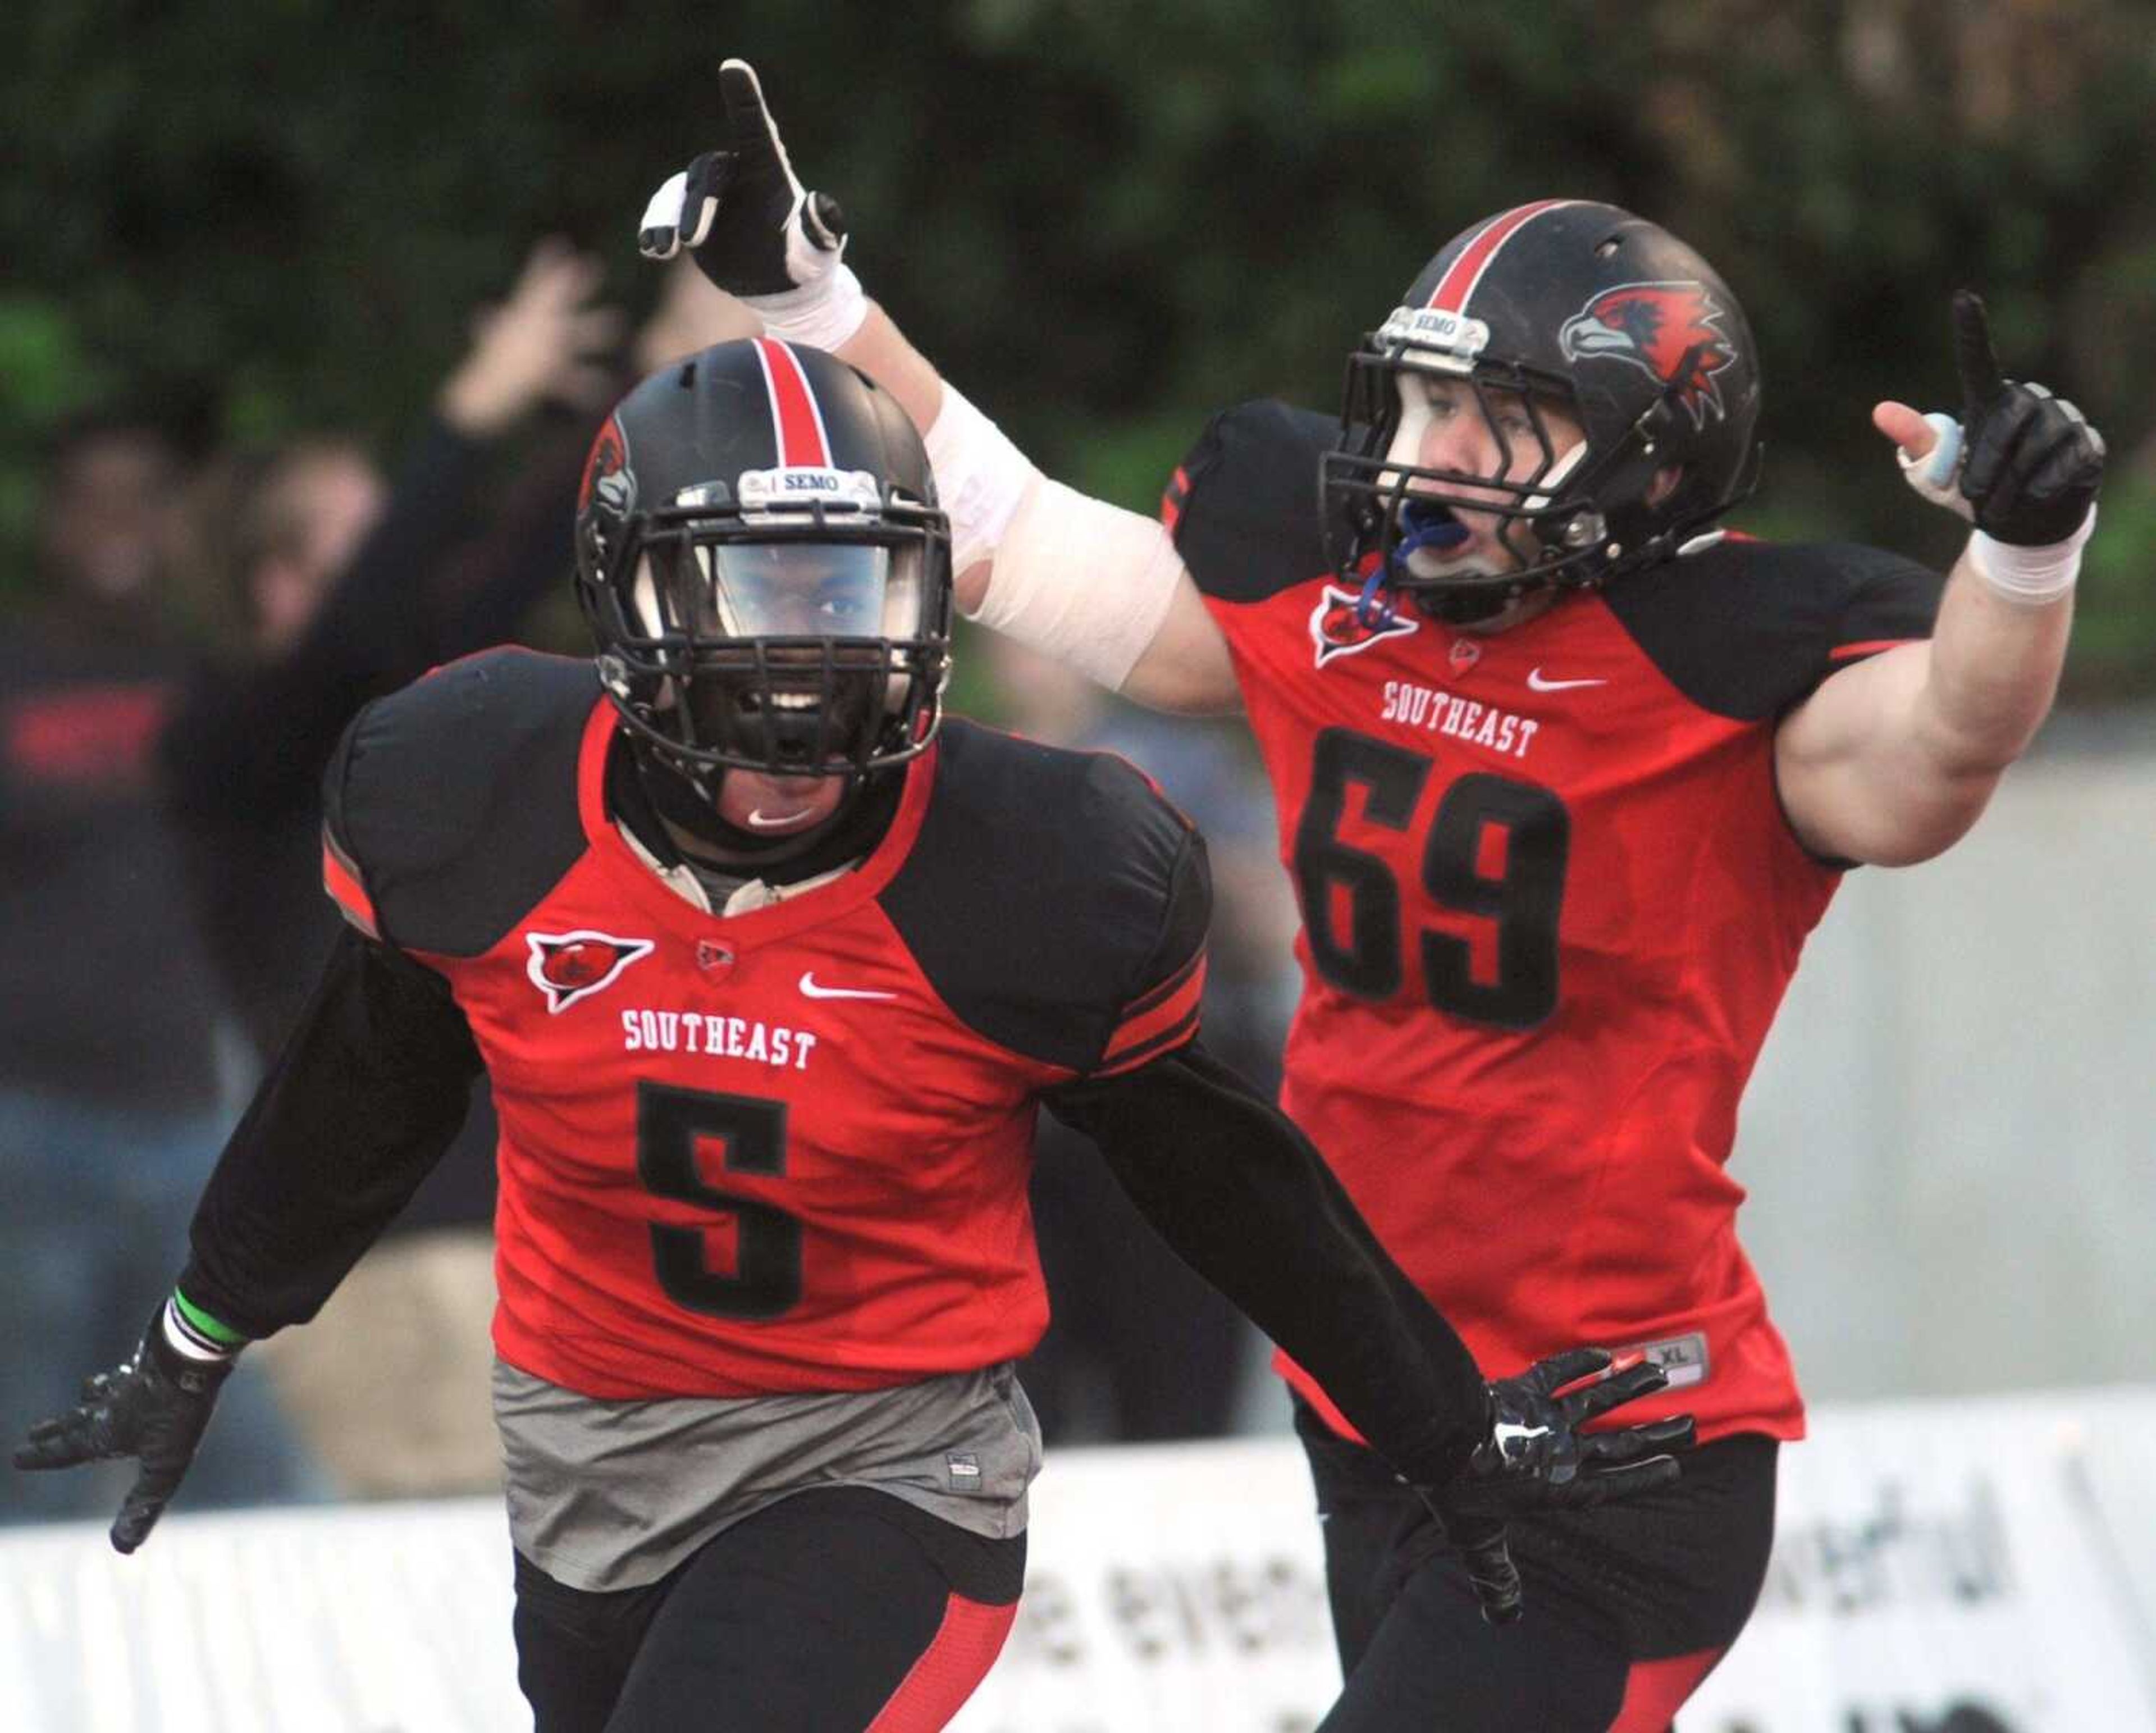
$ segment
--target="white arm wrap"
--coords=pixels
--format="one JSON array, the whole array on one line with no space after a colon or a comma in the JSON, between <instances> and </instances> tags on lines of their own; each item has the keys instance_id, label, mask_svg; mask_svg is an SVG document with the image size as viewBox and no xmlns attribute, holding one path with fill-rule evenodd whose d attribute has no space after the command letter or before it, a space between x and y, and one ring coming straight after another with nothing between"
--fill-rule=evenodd
<instances>
[{"instance_id":1,"label":"white arm wrap","mask_svg":"<svg viewBox=\"0 0 2156 1733\"><path fill-rule=\"evenodd\" d=\"M937 417L923 440L935 475L939 501L951 523L953 573L963 573L981 561L993 557L1029 486L1039 477L1039 471L998 428L946 380Z\"/></svg>"},{"instance_id":2,"label":"white arm wrap","mask_svg":"<svg viewBox=\"0 0 2156 1733\"><path fill-rule=\"evenodd\" d=\"M1183 566L1168 531L1156 521L1091 498L1042 476L1019 503L996 549L989 587L973 619L1054 658L1111 689L1119 689L1159 630L1181 580Z\"/></svg>"}]
</instances>

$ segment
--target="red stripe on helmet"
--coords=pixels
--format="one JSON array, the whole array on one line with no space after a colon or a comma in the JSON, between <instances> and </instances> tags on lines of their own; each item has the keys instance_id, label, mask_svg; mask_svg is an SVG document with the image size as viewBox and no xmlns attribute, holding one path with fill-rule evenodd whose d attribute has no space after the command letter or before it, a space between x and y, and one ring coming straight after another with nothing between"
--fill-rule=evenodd
<instances>
[{"instance_id":1,"label":"red stripe on helmet","mask_svg":"<svg viewBox=\"0 0 2156 1733\"><path fill-rule=\"evenodd\" d=\"M829 468L832 461L822 414L805 371L792 349L784 342L766 337L754 340L767 384L773 419L779 467Z\"/></svg>"},{"instance_id":2,"label":"red stripe on helmet","mask_svg":"<svg viewBox=\"0 0 2156 1733\"><path fill-rule=\"evenodd\" d=\"M1461 313L1487 267L1504 244L1527 224L1545 212L1578 203L1569 199L1543 200L1513 208L1492 219L1471 239L1441 277L1426 305L1431 309Z\"/></svg>"}]
</instances>

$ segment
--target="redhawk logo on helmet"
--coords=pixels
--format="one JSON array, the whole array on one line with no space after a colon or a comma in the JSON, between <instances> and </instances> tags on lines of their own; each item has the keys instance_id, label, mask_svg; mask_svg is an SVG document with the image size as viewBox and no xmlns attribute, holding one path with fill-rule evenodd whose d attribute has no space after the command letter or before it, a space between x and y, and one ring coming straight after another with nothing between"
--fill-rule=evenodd
<instances>
[{"instance_id":1,"label":"redhawk logo on helmet","mask_svg":"<svg viewBox=\"0 0 2156 1733\"><path fill-rule=\"evenodd\" d=\"M1715 378L1736 363L1737 352L1719 326L1724 311L1698 282L1629 283L1599 293L1561 328L1560 341L1564 356L1570 360L1617 359L1638 368L1673 390L1676 400L1688 411L1695 429L1702 427L1709 413L1720 419L1726 412Z\"/></svg>"},{"instance_id":2,"label":"redhawk logo on helmet","mask_svg":"<svg viewBox=\"0 0 2156 1733\"><path fill-rule=\"evenodd\" d=\"M578 510L582 512L598 499L612 512L625 515L634 508L635 492L634 473L629 470L625 440L618 418L609 417L602 427L590 450L579 486Z\"/></svg>"}]
</instances>

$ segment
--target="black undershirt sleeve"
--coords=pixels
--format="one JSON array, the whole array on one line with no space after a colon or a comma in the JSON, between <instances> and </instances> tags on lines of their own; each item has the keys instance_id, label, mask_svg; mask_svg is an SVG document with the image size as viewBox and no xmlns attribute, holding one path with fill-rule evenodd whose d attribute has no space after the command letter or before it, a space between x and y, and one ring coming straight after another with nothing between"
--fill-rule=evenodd
<instances>
[{"instance_id":1,"label":"black undershirt sleeve","mask_svg":"<svg viewBox=\"0 0 2156 1733\"><path fill-rule=\"evenodd\" d=\"M167 779L182 817L241 817L308 801L344 725L365 702L415 678L439 658L426 630L425 589L470 521L483 467L484 449L438 420L431 422L403 466L382 518L365 537L296 645L263 664L202 671L160 743Z\"/></svg>"},{"instance_id":2,"label":"black undershirt sleeve","mask_svg":"<svg viewBox=\"0 0 2156 1733\"><path fill-rule=\"evenodd\" d=\"M573 509L590 440L583 416L549 410L547 417L562 424L528 461L521 464L489 531L456 557L418 599L428 605L427 665L439 664L513 639L535 606L567 585L574 565Z\"/></svg>"},{"instance_id":3,"label":"black undershirt sleeve","mask_svg":"<svg viewBox=\"0 0 2156 1733\"><path fill-rule=\"evenodd\" d=\"M1412 1483L1435 1486L1453 1478L1487 1428L1487 1396L1481 1373L1460 1337L1387 1254L1312 1144L1285 1116L1194 1041L1134 1071L1058 1087L1042 1098L1058 1118L1094 1139L1118 1181L1171 1248L1307 1369L1373 1447Z\"/></svg>"},{"instance_id":4,"label":"black undershirt sleeve","mask_svg":"<svg viewBox=\"0 0 2156 1733\"><path fill-rule=\"evenodd\" d=\"M347 928L341 935L300 1023L227 1144L192 1223L192 1255L178 1284L190 1301L249 1339L308 1320L405 1204L459 1129L480 1061L466 1021L439 975Z\"/></svg>"}]
</instances>

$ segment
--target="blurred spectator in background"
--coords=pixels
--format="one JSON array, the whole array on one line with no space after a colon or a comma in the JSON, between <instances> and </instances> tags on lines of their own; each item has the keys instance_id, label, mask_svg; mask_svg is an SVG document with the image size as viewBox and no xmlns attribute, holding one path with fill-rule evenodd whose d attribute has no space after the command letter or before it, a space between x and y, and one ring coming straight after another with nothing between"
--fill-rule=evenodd
<instances>
[{"instance_id":1,"label":"blurred spectator in background","mask_svg":"<svg viewBox=\"0 0 2156 1733\"><path fill-rule=\"evenodd\" d=\"M211 954L259 1068L280 1048L341 923L320 886L320 779L342 729L362 705L444 662L511 637L539 601L567 591L575 491L593 414L616 393L619 315L595 303L599 264L552 240L536 247L506 301L480 316L470 350L449 378L392 489L348 441L317 438L215 464L190 496L178 543L198 612L221 622L219 653L196 672L161 744L192 891ZM489 1399L495 1119L483 1085L458 1142L311 1330L280 1335L260 1355L285 1401L342 1492L362 1497L411 1497L493 1489L500 1463ZM707 285L678 273L634 349L639 367L718 341L746 316ZM543 406L560 411L527 449L496 509L488 485L500 448Z\"/></svg>"},{"instance_id":2,"label":"blurred spectator in background","mask_svg":"<svg viewBox=\"0 0 2156 1733\"><path fill-rule=\"evenodd\" d=\"M1082 1135L1046 1115L1040 1121L1032 1195L1037 1239L1052 1304L1049 1331L1020 1371L1049 1442L1147 1442L1219 1435L1229 1430L1258 1350L1241 1315L1170 1252L1091 1153ZM1207 1047L1269 1098L1275 1093L1296 979L1287 963L1295 922L1293 899L1273 851L1265 789L1246 743L1229 726L1205 728L1114 701L1099 686L998 634L974 632L964 652L991 670L996 713L1015 731L1046 743L1115 752L1146 771L1207 837L1215 892L1203 1024Z\"/></svg>"},{"instance_id":3,"label":"blurred spectator in background","mask_svg":"<svg viewBox=\"0 0 2156 1733\"><path fill-rule=\"evenodd\" d=\"M477 319L470 349L449 376L391 487L354 441L320 436L213 461L186 499L175 543L179 582L212 641L212 656L194 671L161 744L173 807L188 848L190 882L218 969L259 1059L281 1046L305 995L290 984L294 964L320 959L338 923L319 889L319 779L343 727L361 705L447 660L505 639L567 567L576 457L586 412L604 400L614 381L607 356L620 337L619 314L593 304L600 266L556 241L535 248L509 298ZM498 449L547 402L568 408L550 450L536 450L498 513L489 486Z\"/></svg>"},{"instance_id":4,"label":"blurred spectator in background","mask_svg":"<svg viewBox=\"0 0 2156 1733\"><path fill-rule=\"evenodd\" d=\"M187 908L155 789L152 748L185 662L167 606L162 548L182 461L151 422L116 415L76 424L54 442L38 502L37 583L30 609L0 639L0 1293L11 1340L0 1364L0 1411L18 1422L72 1395L85 1352L107 1355L158 1300L158 1274L185 1246L182 1216L221 1146L230 1091L220 1089L216 990ZM306 1478L257 1380L233 1386L243 1408L224 1423L234 1453L202 1492L205 1504L296 1494ZM107 1508L125 1474L80 1485L13 1475L0 1483L0 1520L78 1514Z\"/></svg>"}]
</instances>

